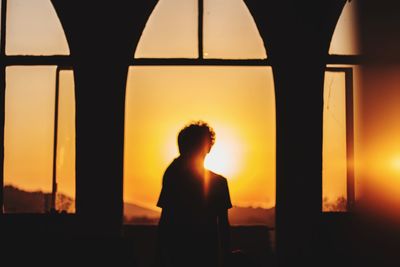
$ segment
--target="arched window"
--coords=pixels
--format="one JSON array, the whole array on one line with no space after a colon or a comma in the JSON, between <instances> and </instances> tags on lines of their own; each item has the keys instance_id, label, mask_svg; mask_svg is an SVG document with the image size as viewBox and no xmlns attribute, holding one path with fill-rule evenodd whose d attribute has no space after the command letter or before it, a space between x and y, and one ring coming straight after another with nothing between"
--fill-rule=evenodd
<instances>
[{"instance_id":1,"label":"arched window","mask_svg":"<svg viewBox=\"0 0 400 267\"><path fill-rule=\"evenodd\" d=\"M242 0L160 0L147 23L140 40L128 75L126 95L124 158L124 219L126 232L136 231L132 224L153 225L158 222L160 211L156 206L162 183L163 173L171 161L179 155L177 145L177 134L187 124L194 120L204 120L212 126L216 133L216 142L206 160L206 167L227 177L233 208L228 212L231 225L260 225L245 235L239 233L241 228L233 228L233 239L233 245L242 247L266 264L269 260L262 252L270 251L274 243L272 237L275 218L275 96L272 69L268 61L264 45L251 14ZM255 249L244 243L257 237L258 242ZM151 263L145 256L140 261ZM143 247L144 243L138 243L137 247Z\"/></svg>"},{"instance_id":2,"label":"arched window","mask_svg":"<svg viewBox=\"0 0 400 267\"><path fill-rule=\"evenodd\" d=\"M275 97L272 70L267 61L267 54L253 18L242 0L214 0L198 1L176 0L160 0L145 28L137 48L134 61L129 71L126 96L124 182L125 223L154 224L158 222L159 210L155 205L161 188L163 172L170 162L179 155L176 143L177 133L188 123L194 120L205 120L216 130L216 143L206 160L206 166L228 178L231 196L234 207L229 213L231 224L260 224L274 227L275 185Z\"/></svg>"},{"instance_id":3,"label":"arched window","mask_svg":"<svg viewBox=\"0 0 400 267\"><path fill-rule=\"evenodd\" d=\"M358 122L358 103L360 87L359 81L360 79L360 54L357 37L357 17L356 10L357 0L346 3L335 29L332 39L329 52L328 63L325 75L324 101L323 156L323 211L345 211L353 209L357 191L355 155L357 150Z\"/></svg>"},{"instance_id":4,"label":"arched window","mask_svg":"<svg viewBox=\"0 0 400 267\"><path fill-rule=\"evenodd\" d=\"M198 53L197 38L197 0L189 0L185 1L179 0L160 0L157 4L151 15L143 32L135 53L135 58L197 58Z\"/></svg>"},{"instance_id":5,"label":"arched window","mask_svg":"<svg viewBox=\"0 0 400 267\"><path fill-rule=\"evenodd\" d=\"M75 145L74 86L72 70L64 70L70 54L68 45L60 22L50 1L46 0L29 1L17 0L2 0L1 5L1 56L4 62L1 66L2 88L5 84L5 92L4 169L3 210L7 213L43 213L54 209L59 211L74 212L75 184Z\"/></svg>"},{"instance_id":6,"label":"arched window","mask_svg":"<svg viewBox=\"0 0 400 267\"><path fill-rule=\"evenodd\" d=\"M357 0L347 2L337 23L332 39L329 51L329 54L334 55L360 55L360 49L358 39L357 8Z\"/></svg>"},{"instance_id":7,"label":"arched window","mask_svg":"<svg viewBox=\"0 0 400 267\"><path fill-rule=\"evenodd\" d=\"M19 0L7 0L6 27L6 47L5 51L7 55L69 55L69 49L65 35L60 22L54 9L50 1L46 0L29 1Z\"/></svg>"}]
</instances>

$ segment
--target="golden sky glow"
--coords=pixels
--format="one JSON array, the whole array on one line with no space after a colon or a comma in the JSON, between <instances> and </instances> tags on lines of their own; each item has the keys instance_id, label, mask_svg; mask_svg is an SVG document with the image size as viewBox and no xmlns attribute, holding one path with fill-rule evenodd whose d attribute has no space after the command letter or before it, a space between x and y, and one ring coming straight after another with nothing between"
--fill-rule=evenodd
<instances>
[{"instance_id":1,"label":"golden sky glow","mask_svg":"<svg viewBox=\"0 0 400 267\"><path fill-rule=\"evenodd\" d=\"M6 110L5 139L5 157L4 168L5 184L12 184L26 190L42 190L46 192L51 191L52 183L54 122L55 90L55 81L56 67L7 67ZM72 71L60 71L58 144L57 155L57 181L59 191L71 196L75 196L75 129L74 88Z\"/></svg>"},{"instance_id":2,"label":"golden sky glow","mask_svg":"<svg viewBox=\"0 0 400 267\"><path fill-rule=\"evenodd\" d=\"M332 54L338 54L342 55L351 54L360 54L360 49L358 39L358 24L356 19L356 15L357 0L353 0L347 2L339 19L334 32L331 43L329 53Z\"/></svg>"},{"instance_id":3,"label":"golden sky glow","mask_svg":"<svg viewBox=\"0 0 400 267\"><path fill-rule=\"evenodd\" d=\"M242 164L243 147L242 140L235 136L234 135L233 131L223 129L219 129L223 132L219 134L225 137L219 140L219 142L213 146L212 151L206 157L204 166L208 169L212 170L217 173L223 173L229 180L231 176L232 177L236 177L243 167Z\"/></svg>"},{"instance_id":4,"label":"golden sky glow","mask_svg":"<svg viewBox=\"0 0 400 267\"><path fill-rule=\"evenodd\" d=\"M55 67L8 67L6 73L6 81L7 85L6 90L5 125L5 145L4 179L5 185L10 183L29 190L34 190L41 189L47 191L51 191L52 156L53 146L54 106L54 101Z\"/></svg>"},{"instance_id":5,"label":"golden sky glow","mask_svg":"<svg viewBox=\"0 0 400 267\"><path fill-rule=\"evenodd\" d=\"M270 207L275 205L275 127L274 92L272 70L268 67L131 67L128 76L126 106L124 189L124 200L154 207L161 187L162 172L177 154L176 137L181 128L190 121L201 119L209 122L216 132L216 143L207 159L206 166L228 178L233 204ZM12 184L27 190L51 190L54 108L55 67L36 67L7 67L5 147L5 184ZM241 0L205 0L204 46L206 58L265 58L267 54L250 14ZM138 57L197 57L197 4L195 0L160 0L147 24L135 54ZM70 54L61 26L49 0L26 1L14 0L8 2L7 54ZM326 74L326 85L325 98L324 173L324 195L333 200L345 193L344 124L344 81L342 75ZM63 71L60 77L59 143L57 153L57 173L60 191L71 196L75 195L75 152L73 75L71 71ZM334 54L357 52L352 41L348 42L349 36L353 35L348 3L344 14L335 33L330 52Z\"/></svg>"},{"instance_id":6,"label":"golden sky glow","mask_svg":"<svg viewBox=\"0 0 400 267\"><path fill-rule=\"evenodd\" d=\"M215 171L219 171L228 178L234 204L273 206L275 191L275 128L274 91L271 68L262 67L135 67L130 70L127 89L125 152L125 181L124 194L126 201L156 203L161 186L161 178L166 167L178 154L176 140L179 130L189 122L200 119L208 122L216 131L215 151L211 150L209 158L228 165L215 167Z\"/></svg>"},{"instance_id":7,"label":"golden sky glow","mask_svg":"<svg viewBox=\"0 0 400 267\"><path fill-rule=\"evenodd\" d=\"M159 0L148 21L134 56L138 58L177 57L194 58L198 56L197 33L197 0Z\"/></svg>"},{"instance_id":8,"label":"golden sky glow","mask_svg":"<svg viewBox=\"0 0 400 267\"><path fill-rule=\"evenodd\" d=\"M229 58L229 59L263 58L267 57L263 42L253 18L242 0L205 0L204 3L204 58Z\"/></svg>"},{"instance_id":9,"label":"golden sky glow","mask_svg":"<svg viewBox=\"0 0 400 267\"><path fill-rule=\"evenodd\" d=\"M72 71L61 71L59 79L60 83L59 88L59 97L58 142L56 163L57 183L57 188L59 192L66 193L71 196L75 196L75 107L74 103L75 99L73 73Z\"/></svg>"},{"instance_id":10,"label":"golden sky glow","mask_svg":"<svg viewBox=\"0 0 400 267\"><path fill-rule=\"evenodd\" d=\"M7 31L6 54L11 55L19 54L38 55L69 54L69 49L61 24L53 7L49 0L36 0L32 1L22 0L12 0L7 2Z\"/></svg>"},{"instance_id":11,"label":"golden sky glow","mask_svg":"<svg viewBox=\"0 0 400 267\"><path fill-rule=\"evenodd\" d=\"M346 196L346 179L347 175L346 146L346 125L345 102L345 77L344 73L328 72L325 75L324 106L324 117L323 136L324 140L323 145L323 195L331 201L335 201L339 197Z\"/></svg>"}]
</instances>

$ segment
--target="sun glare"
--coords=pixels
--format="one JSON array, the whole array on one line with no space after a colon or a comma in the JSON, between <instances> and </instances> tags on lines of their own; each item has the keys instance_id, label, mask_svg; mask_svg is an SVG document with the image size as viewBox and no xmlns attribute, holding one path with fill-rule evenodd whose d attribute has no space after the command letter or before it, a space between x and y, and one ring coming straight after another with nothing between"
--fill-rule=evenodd
<instances>
[{"instance_id":1,"label":"sun glare","mask_svg":"<svg viewBox=\"0 0 400 267\"><path fill-rule=\"evenodd\" d=\"M212 148L210 152L207 156L205 160L204 166L208 169L224 176L228 179L235 179L241 169L241 157L242 153L241 149L240 142L231 136L217 133L217 139L215 144Z\"/></svg>"},{"instance_id":2,"label":"sun glare","mask_svg":"<svg viewBox=\"0 0 400 267\"><path fill-rule=\"evenodd\" d=\"M397 172L400 172L400 156L397 156L393 158L391 162L392 169Z\"/></svg>"}]
</instances>

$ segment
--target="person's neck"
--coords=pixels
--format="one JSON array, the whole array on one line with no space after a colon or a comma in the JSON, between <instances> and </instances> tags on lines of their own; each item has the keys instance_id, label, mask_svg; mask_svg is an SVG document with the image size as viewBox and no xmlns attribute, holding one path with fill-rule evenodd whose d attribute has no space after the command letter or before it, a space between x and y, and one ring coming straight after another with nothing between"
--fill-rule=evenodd
<instances>
[{"instance_id":1,"label":"person's neck","mask_svg":"<svg viewBox=\"0 0 400 267\"><path fill-rule=\"evenodd\" d=\"M197 155L184 155L186 156L181 155L181 159L185 162L185 165L191 169L196 171L196 172L200 173L204 171L204 165L205 157L204 157Z\"/></svg>"}]
</instances>

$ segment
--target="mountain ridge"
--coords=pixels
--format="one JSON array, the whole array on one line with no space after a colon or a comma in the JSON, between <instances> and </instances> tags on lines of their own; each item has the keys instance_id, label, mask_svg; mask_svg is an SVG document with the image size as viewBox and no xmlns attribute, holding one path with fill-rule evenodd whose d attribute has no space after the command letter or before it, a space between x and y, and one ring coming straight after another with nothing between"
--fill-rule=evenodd
<instances>
[{"instance_id":1,"label":"mountain ridge","mask_svg":"<svg viewBox=\"0 0 400 267\"><path fill-rule=\"evenodd\" d=\"M49 210L50 207L51 193L45 193L41 191L37 191L31 192L23 190L11 185L6 185L4 188L4 213L44 213ZM275 224L275 207L267 209L259 207L246 207L234 206L228 211L230 223L233 225L266 225L273 228ZM129 224L151 224L153 225L158 223L161 211L153 210L134 203L124 202L124 223ZM67 212L74 212L74 199L60 193L57 196L57 206L58 210L63 210Z\"/></svg>"}]
</instances>

